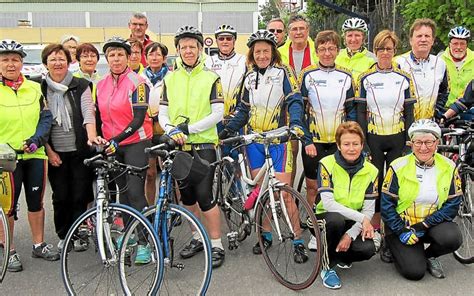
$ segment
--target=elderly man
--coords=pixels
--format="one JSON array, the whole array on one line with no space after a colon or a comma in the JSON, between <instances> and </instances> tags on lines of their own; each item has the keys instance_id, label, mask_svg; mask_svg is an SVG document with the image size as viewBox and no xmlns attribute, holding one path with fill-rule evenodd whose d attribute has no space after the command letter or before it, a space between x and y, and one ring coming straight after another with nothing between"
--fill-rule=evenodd
<instances>
[{"instance_id":1,"label":"elderly man","mask_svg":"<svg viewBox=\"0 0 474 296\"><path fill-rule=\"evenodd\" d=\"M455 101L463 96L464 90L472 79L474 78L474 52L467 47L470 40L471 32L467 28L460 26L451 29L448 35L449 39L449 45L445 52L441 56L446 64L448 77L450 82L449 86L450 90L449 96L445 105L445 107L451 106ZM464 115L466 119L472 119L474 116L474 112L471 110Z\"/></svg>"},{"instance_id":2,"label":"elderly man","mask_svg":"<svg viewBox=\"0 0 474 296\"><path fill-rule=\"evenodd\" d=\"M143 49L149 44L153 42L146 33L148 27L147 18L143 13L134 13L129 21L128 26L131 32L130 37L139 40L143 45ZM141 59L141 63L145 68L147 65L144 49L143 51L142 49Z\"/></svg>"},{"instance_id":3,"label":"elderly man","mask_svg":"<svg viewBox=\"0 0 474 296\"><path fill-rule=\"evenodd\" d=\"M274 34L277 39L277 47L279 48L285 44L285 42L286 30L284 21L280 18L274 18L269 21L266 27L266 29Z\"/></svg>"},{"instance_id":4,"label":"elderly man","mask_svg":"<svg viewBox=\"0 0 474 296\"><path fill-rule=\"evenodd\" d=\"M285 44L278 49L281 55L282 61L284 63L290 65L297 75L304 69L313 64L316 64L318 60L313 42L309 37L309 23L302 15L295 15L290 18L288 22L289 40L286 41Z\"/></svg>"},{"instance_id":5,"label":"elderly man","mask_svg":"<svg viewBox=\"0 0 474 296\"><path fill-rule=\"evenodd\" d=\"M442 113L440 111L443 107L446 101L448 94L448 82L445 62L440 57L430 54L434 42L436 30L436 24L430 19L417 19L411 26L409 35L410 39L411 51L405 53L395 59L402 70L409 73L414 82L415 92L417 100L415 107L415 120L437 117L438 119Z\"/></svg>"}]
</instances>

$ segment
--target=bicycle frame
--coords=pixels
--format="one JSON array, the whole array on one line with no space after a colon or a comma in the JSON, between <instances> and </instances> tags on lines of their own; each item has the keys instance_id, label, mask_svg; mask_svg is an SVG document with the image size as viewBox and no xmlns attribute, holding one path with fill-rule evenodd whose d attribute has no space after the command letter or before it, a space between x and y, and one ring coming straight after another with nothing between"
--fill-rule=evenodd
<instances>
[{"instance_id":1,"label":"bicycle frame","mask_svg":"<svg viewBox=\"0 0 474 296\"><path fill-rule=\"evenodd\" d=\"M249 213L251 220L254 221L254 215L256 208L262 197L268 190L269 194L270 200L270 205L278 236L279 241L283 241L276 211L276 203L274 195L274 189L283 184L276 179L274 166L273 165L273 161L270 154L269 147L273 140L278 137L288 134L288 128L274 130L276 131L274 135L264 139L264 146L265 160L264 164L260 169L256 176L253 179L247 175L247 169L244 163L242 153L239 151L239 165L242 173L241 180L248 185L252 186L256 186L259 180L263 178L260 192L254 205L252 210ZM284 199L280 202L283 212L291 231L294 232L293 226L290 220ZM249 138L249 142L254 142L257 136Z\"/></svg>"}]
</instances>

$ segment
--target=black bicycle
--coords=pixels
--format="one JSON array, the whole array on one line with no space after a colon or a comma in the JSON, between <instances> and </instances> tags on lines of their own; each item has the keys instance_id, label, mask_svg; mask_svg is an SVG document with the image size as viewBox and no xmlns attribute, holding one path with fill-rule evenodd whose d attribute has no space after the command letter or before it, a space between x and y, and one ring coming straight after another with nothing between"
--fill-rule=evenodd
<instances>
[{"instance_id":1,"label":"black bicycle","mask_svg":"<svg viewBox=\"0 0 474 296\"><path fill-rule=\"evenodd\" d=\"M438 145L438 152L453 153L448 156L455 161L461 178L462 184L463 195L457 216L454 221L458 224L462 234L463 242L460 248L453 253L454 257L461 263L466 264L474 263L474 239L473 216L474 211L473 198L473 183L474 169L473 165L474 143L471 141L474 133L474 123L469 121L455 121L454 127L441 129L444 137L450 137L458 144Z\"/></svg>"}]
</instances>

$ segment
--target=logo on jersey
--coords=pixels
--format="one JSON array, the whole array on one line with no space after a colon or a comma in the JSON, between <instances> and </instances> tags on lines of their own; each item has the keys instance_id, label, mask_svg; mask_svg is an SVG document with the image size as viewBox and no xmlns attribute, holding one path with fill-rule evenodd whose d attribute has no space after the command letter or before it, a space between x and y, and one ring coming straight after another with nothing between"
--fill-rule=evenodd
<instances>
[{"instance_id":1,"label":"logo on jersey","mask_svg":"<svg viewBox=\"0 0 474 296\"><path fill-rule=\"evenodd\" d=\"M390 168L387 172L382 185L382 190L385 191L389 191L390 185L392 181L393 177L393 169Z\"/></svg>"},{"instance_id":2,"label":"logo on jersey","mask_svg":"<svg viewBox=\"0 0 474 296\"><path fill-rule=\"evenodd\" d=\"M281 78L277 76L271 77L270 76L268 77L267 78L265 82L267 84L277 85L281 84Z\"/></svg>"},{"instance_id":3,"label":"logo on jersey","mask_svg":"<svg viewBox=\"0 0 474 296\"><path fill-rule=\"evenodd\" d=\"M216 88L217 96L218 98L223 100L224 96L223 93L223 89L220 79L218 79L216 83Z\"/></svg>"},{"instance_id":4,"label":"logo on jersey","mask_svg":"<svg viewBox=\"0 0 474 296\"><path fill-rule=\"evenodd\" d=\"M457 193L461 193L462 191L462 186L461 179L458 172L456 171L454 175L455 179L454 177L455 185L455 192Z\"/></svg>"},{"instance_id":5,"label":"logo on jersey","mask_svg":"<svg viewBox=\"0 0 474 296\"><path fill-rule=\"evenodd\" d=\"M138 103L146 103L146 93L145 84L141 84L137 87Z\"/></svg>"},{"instance_id":6,"label":"logo on jersey","mask_svg":"<svg viewBox=\"0 0 474 296\"><path fill-rule=\"evenodd\" d=\"M321 174L321 187L324 187L329 188L330 186L330 178L329 174L326 169L322 164L321 166L321 171L320 176Z\"/></svg>"}]
</instances>

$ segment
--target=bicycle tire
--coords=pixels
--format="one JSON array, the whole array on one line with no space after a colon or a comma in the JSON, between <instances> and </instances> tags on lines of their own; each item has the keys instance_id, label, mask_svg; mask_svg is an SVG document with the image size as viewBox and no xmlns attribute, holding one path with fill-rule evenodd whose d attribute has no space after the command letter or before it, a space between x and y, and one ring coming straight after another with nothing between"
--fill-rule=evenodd
<instances>
[{"instance_id":1,"label":"bicycle tire","mask_svg":"<svg viewBox=\"0 0 474 296\"><path fill-rule=\"evenodd\" d=\"M244 194L242 185L239 179L236 179L236 167L234 163L224 159L218 166L218 172L216 177L217 181L217 190L218 202L229 230L228 234L229 242L229 249L233 249L238 248L233 239L241 243L251 232L250 224L245 222L249 220L245 218L246 214L243 207L243 198Z\"/></svg>"},{"instance_id":2,"label":"bicycle tire","mask_svg":"<svg viewBox=\"0 0 474 296\"><path fill-rule=\"evenodd\" d=\"M259 243L265 261L273 275L281 284L290 289L295 290L301 290L310 286L315 280L319 272L321 261L321 244L320 233L316 217L305 199L291 187L286 185L276 187L275 198L276 210L283 240L279 242L275 224L271 211L269 191L267 190L258 203L256 211L256 230ZM299 238L308 243L311 234L310 229L312 229L317 242L317 252L311 252L307 251L308 259L305 263L295 263L293 257L293 240L296 236L287 223L281 206L282 192L287 194L287 200L291 201L292 205L287 202L285 204L287 208L298 205L298 211L293 213L289 210L290 219L293 225L299 223L301 215L306 215L308 228L301 228L301 234ZM262 233L270 230L272 234L272 245L266 249L264 247ZM264 226L269 223L271 228ZM282 253L289 250L289 254Z\"/></svg>"},{"instance_id":3,"label":"bicycle tire","mask_svg":"<svg viewBox=\"0 0 474 296\"><path fill-rule=\"evenodd\" d=\"M116 204L109 204L108 208L109 218L104 221L104 242L107 255L107 262L103 262L98 251L98 240L96 230L96 222L97 214L95 208L89 209L74 222L65 238L65 243L61 255L61 272L64 285L69 295L90 295L94 294L101 295L129 295L133 294L140 295L154 295L158 291L163 268L161 248L150 224L138 211L128 206ZM120 257L121 251L130 248L129 243L121 247L117 246L118 237L131 233L129 225L139 225L151 246L152 256L158 263L153 266L156 270L154 276L147 281L142 278L137 284L127 276L125 283L121 275L120 264L126 260ZM75 252L74 247L74 241L79 239L88 242L88 248L81 252ZM112 261L112 254L105 239L105 232L110 233L113 243L112 248L116 258ZM127 221L127 227L114 224L115 218L120 218ZM87 224L86 231L80 228ZM126 238L121 241L130 242ZM90 246L92 241L94 247Z\"/></svg>"},{"instance_id":4,"label":"bicycle tire","mask_svg":"<svg viewBox=\"0 0 474 296\"><path fill-rule=\"evenodd\" d=\"M181 206L168 203L166 213L159 214L166 214L168 240L165 242L164 236L161 231L157 231L161 244L168 243L162 246L165 263L162 284L158 295L173 295L177 294L186 295L205 295L209 287L212 275L212 266L211 243L206 231L201 222L189 211ZM197 254L190 258L184 259L179 255L179 251L193 239L192 229L196 230L196 232L203 244L203 252ZM152 207L144 212L144 216L151 220L155 220L156 207Z\"/></svg>"},{"instance_id":5,"label":"bicycle tire","mask_svg":"<svg viewBox=\"0 0 474 296\"><path fill-rule=\"evenodd\" d=\"M0 206L0 241L2 242L2 246L0 248L0 283L2 283L6 273L8 265L10 245L10 234L9 227L8 218L2 208Z\"/></svg>"},{"instance_id":6,"label":"bicycle tire","mask_svg":"<svg viewBox=\"0 0 474 296\"><path fill-rule=\"evenodd\" d=\"M301 196L305 197L306 195L306 183L305 181L306 179L304 171L302 171L298 179L297 187L296 189L301 195Z\"/></svg>"},{"instance_id":7,"label":"bicycle tire","mask_svg":"<svg viewBox=\"0 0 474 296\"><path fill-rule=\"evenodd\" d=\"M458 215L455 217L455 221L458 225L462 235L462 244L459 249L453 252L455 259L459 262L463 264L470 264L474 263L474 240L473 211L473 186L471 177L468 171L462 174L463 188L463 192L464 194L458 211Z\"/></svg>"}]
</instances>

